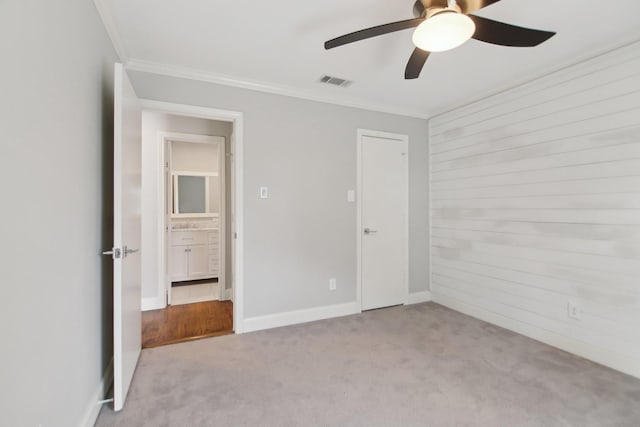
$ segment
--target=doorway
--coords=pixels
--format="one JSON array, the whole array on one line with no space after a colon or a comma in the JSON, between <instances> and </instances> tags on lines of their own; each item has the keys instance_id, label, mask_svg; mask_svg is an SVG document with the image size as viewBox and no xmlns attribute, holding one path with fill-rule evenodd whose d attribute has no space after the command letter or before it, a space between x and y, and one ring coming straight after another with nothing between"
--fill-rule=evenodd
<instances>
[{"instance_id":1,"label":"doorway","mask_svg":"<svg viewBox=\"0 0 640 427\"><path fill-rule=\"evenodd\" d=\"M358 169L358 220L357 229L358 297L363 311L407 303L408 290L408 136L361 129L358 132L357 147Z\"/></svg>"},{"instance_id":2,"label":"doorway","mask_svg":"<svg viewBox=\"0 0 640 427\"><path fill-rule=\"evenodd\" d=\"M167 305L178 305L216 300L221 301L228 300L231 289L227 289L227 249L230 232L227 228L227 201L230 197L230 187L226 178L227 140L229 136L217 136L180 133L162 132L158 134L162 141L164 154L164 176L162 181L164 198L163 209L164 214L163 239L165 266L160 276L165 280ZM214 132L230 134L230 127L213 122L205 124Z\"/></svg>"},{"instance_id":3,"label":"doorway","mask_svg":"<svg viewBox=\"0 0 640 427\"><path fill-rule=\"evenodd\" d=\"M241 264L241 243L238 238L241 226L241 200L238 196L240 168L237 160L241 151L242 129L242 115L238 113L143 100L143 250L148 262L143 262L143 342L146 330L154 336L145 346L154 346L163 341L167 343L242 331L242 310L233 301L241 301L242 276L235 271ZM145 120L152 125L144 126Z\"/></svg>"}]
</instances>

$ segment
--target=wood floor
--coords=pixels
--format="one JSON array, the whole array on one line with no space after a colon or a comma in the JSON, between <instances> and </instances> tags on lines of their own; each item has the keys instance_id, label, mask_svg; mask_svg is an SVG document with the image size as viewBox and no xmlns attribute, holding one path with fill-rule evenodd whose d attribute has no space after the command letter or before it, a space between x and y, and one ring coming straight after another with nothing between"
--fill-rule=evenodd
<instances>
[{"instance_id":1,"label":"wood floor","mask_svg":"<svg viewBox=\"0 0 640 427\"><path fill-rule=\"evenodd\" d=\"M232 301L209 301L197 303L170 306L164 309L142 312L142 347L146 348L209 337L229 334L233 333L233 322L232 318L233 306Z\"/></svg>"}]
</instances>

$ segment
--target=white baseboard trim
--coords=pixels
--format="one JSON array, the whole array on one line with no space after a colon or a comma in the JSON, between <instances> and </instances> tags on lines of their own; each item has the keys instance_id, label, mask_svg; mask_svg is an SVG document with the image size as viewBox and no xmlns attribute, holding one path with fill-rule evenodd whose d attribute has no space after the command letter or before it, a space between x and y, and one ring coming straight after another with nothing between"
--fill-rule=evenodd
<instances>
[{"instance_id":1,"label":"white baseboard trim","mask_svg":"<svg viewBox=\"0 0 640 427\"><path fill-rule=\"evenodd\" d=\"M233 289L227 289L225 290L226 294L226 300L231 300L233 303Z\"/></svg>"},{"instance_id":2,"label":"white baseboard trim","mask_svg":"<svg viewBox=\"0 0 640 427\"><path fill-rule=\"evenodd\" d=\"M162 309L166 307L165 300L161 297L149 297L145 298L142 298L141 303L141 311L147 311L151 310Z\"/></svg>"},{"instance_id":3,"label":"white baseboard trim","mask_svg":"<svg viewBox=\"0 0 640 427\"><path fill-rule=\"evenodd\" d=\"M106 369L101 380L94 393L92 393L83 417L81 421L78 425L84 427L92 427L94 426L100 411L102 404L97 403L100 401L106 399L105 395L111 387L113 376L113 360L112 358Z\"/></svg>"},{"instance_id":4,"label":"white baseboard trim","mask_svg":"<svg viewBox=\"0 0 640 427\"><path fill-rule=\"evenodd\" d=\"M424 302L428 302L432 300L432 295L430 291L419 291L421 292L416 292L408 294L407 299L405 304L408 305L422 303Z\"/></svg>"},{"instance_id":5,"label":"white baseboard trim","mask_svg":"<svg viewBox=\"0 0 640 427\"><path fill-rule=\"evenodd\" d=\"M249 332L308 322L330 318L350 315L362 312L359 305L356 301L348 303L326 306L261 316L244 319L243 326L243 332Z\"/></svg>"},{"instance_id":6,"label":"white baseboard trim","mask_svg":"<svg viewBox=\"0 0 640 427\"><path fill-rule=\"evenodd\" d=\"M486 310L480 307L464 303L446 296L434 294L433 301L446 307L504 328L557 348L635 377L640 378L640 363L635 359L580 341L510 318Z\"/></svg>"}]
</instances>

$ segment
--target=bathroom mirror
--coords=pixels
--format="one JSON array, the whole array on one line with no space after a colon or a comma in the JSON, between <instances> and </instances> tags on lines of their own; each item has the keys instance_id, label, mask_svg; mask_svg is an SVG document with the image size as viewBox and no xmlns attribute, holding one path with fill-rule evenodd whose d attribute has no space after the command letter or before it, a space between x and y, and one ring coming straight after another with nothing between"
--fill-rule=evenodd
<instances>
[{"instance_id":1,"label":"bathroom mirror","mask_svg":"<svg viewBox=\"0 0 640 427\"><path fill-rule=\"evenodd\" d=\"M192 175L180 173L173 175L173 203L172 216L210 216L218 212L219 206L219 186L218 177L206 174Z\"/></svg>"}]
</instances>

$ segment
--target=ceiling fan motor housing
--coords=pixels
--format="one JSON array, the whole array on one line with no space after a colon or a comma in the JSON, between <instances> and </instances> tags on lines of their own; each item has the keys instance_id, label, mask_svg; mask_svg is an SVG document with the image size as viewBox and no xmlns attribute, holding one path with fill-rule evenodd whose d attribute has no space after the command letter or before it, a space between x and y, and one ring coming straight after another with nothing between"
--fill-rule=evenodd
<instances>
[{"instance_id":1,"label":"ceiling fan motor housing","mask_svg":"<svg viewBox=\"0 0 640 427\"><path fill-rule=\"evenodd\" d=\"M414 16L427 18L433 15L439 10L446 9L450 9L449 7L448 0L417 0L414 5ZM472 10L475 3L481 3L481 0L456 0L455 10L460 13L467 13ZM475 7L479 9L479 4ZM433 12L429 13L430 8Z\"/></svg>"},{"instance_id":2,"label":"ceiling fan motor housing","mask_svg":"<svg viewBox=\"0 0 640 427\"><path fill-rule=\"evenodd\" d=\"M432 17L441 13L461 13L461 11L460 7L456 5L454 8L450 8L446 7L444 8L436 7L432 7L426 10L425 11L424 15L425 19L428 19Z\"/></svg>"}]
</instances>

